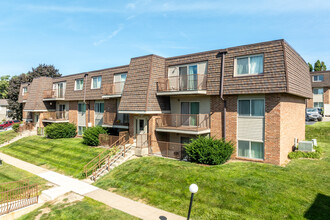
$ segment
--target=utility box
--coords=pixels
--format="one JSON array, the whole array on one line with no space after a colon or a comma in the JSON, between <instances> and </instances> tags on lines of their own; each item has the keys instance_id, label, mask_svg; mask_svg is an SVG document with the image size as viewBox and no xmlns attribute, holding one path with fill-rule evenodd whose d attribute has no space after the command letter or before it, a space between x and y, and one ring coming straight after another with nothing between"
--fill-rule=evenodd
<instances>
[{"instance_id":1,"label":"utility box","mask_svg":"<svg viewBox=\"0 0 330 220\"><path fill-rule=\"evenodd\" d=\"M311 152L316 151L313 148L313 142L311 141L300 141L298 146L298 150L300 151Z\"/></svg>"}]
</instances>

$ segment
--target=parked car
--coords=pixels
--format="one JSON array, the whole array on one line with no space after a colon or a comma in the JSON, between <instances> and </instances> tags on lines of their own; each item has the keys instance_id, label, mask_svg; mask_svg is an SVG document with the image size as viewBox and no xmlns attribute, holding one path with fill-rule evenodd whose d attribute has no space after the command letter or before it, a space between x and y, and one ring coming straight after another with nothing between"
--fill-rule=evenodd
<instances>
[{"instance_id":1,"label":"parked car","mask_svg":"<svg viewBox=\"0 0 330 220\"><path fill-rule=\"evenodd\" d=\"M306 121L314 120L315 121L322 121L322 116L319 112L318 108L307 108L306 111Z\"/></svg>"},{"instance_id":2,"label":"parked car","mask_svg":"<svg viewBox=\"0 0 330 220\"><path fill-rule=\"evenodd\" d=\"M9 120L11 121L6 121L1 124L0 125L0 129L3 130L8 130L6 129L10 127L14 124L19 123L21 122L18 120Z\"/></svg>"},{"instance_id":3,"label":"parked car","mask_svg":"<svg viewBox=\"0 0 330 220\"><path fill-rule=\"evenodd\" d=\"M323 108L317 108L320 115L322 115L323 118L324 116Z\"/></svg>"}]
</instances>

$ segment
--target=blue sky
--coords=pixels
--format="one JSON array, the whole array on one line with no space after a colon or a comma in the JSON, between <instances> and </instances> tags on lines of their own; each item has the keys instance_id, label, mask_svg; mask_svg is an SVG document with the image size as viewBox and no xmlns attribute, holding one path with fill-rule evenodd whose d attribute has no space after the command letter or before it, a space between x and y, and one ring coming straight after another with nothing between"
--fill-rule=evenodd
<instances>
[{"instance_id":1,"label":"blue sky","mask_svg":"<svg viewBox=\"0 0 330 220\"><path fill-rule=\"evenodd\" d=\"M155 54L166 57L223 48L284 38L298 51L307 62L314 62L318 59L324 60L330 70L330 0L307 0L245 1L241 0L195 1L146 0L114 1L97 0L83 1L44 1L34 0L8 1L0 0L0 75L16 75L27 71L41 63L52 64L64 75L129 64L130 58L148 54Z\"/></svg>"}]
</instances>

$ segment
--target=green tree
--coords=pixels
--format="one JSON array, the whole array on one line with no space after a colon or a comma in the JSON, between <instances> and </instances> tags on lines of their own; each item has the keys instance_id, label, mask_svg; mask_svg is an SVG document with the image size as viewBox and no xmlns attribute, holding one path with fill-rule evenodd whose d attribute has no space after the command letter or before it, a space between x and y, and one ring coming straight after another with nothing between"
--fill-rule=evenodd
<instances>
[{"instance_id":1,"label":"green tree","mask_svg":"<svg viewBox=\"0 0 330 220\"><path fill-rule=\"evenodd\" d=\"M33 78L36 78L42 76L53 77L57 77L61 76L58 69L57 69L52 65L41 64L37 67L36 68L32 68L32 70L27 73L23 73L18 76L14 76L10 79L9 83L8 94L8 100L9 108L11 111L9 113L9 117L13 117L15 119L22 120L22 111L23 107L22 104L18 103L18 98L20 90L20 85L23 83L27 83L32 82Z\"/></svg>"},{"instance_id":2,"label":"green tree","mask_svg":"<svg viewBox=\"0 0 330 220\"><path fill-rule=\"evenodd\" d=\"M312 72L313 72L313 65L308 62L309 67L309 71Z\"/></svg>"},{"instance_id":3,"label":"green tree","mask_svg":"<svg viewBox=\"0 0 330 220\"><path fill-rule=\"evenodd\" d=\"M323 61L317 60L314 65L314 71L325 71L327 69L325 63Z\"/></svg>"},{"instance_id":4,"label":"green tree","mask_svg":"<svg viewBox=\"0 0 330 220\"><path fill-rule=\"evenodd\" d=\"M4 75L6 76L1 76L0 79L0 99L5 99L7 98L9 83L10 76L8 75Z\"/></svg>"}]
</instances>

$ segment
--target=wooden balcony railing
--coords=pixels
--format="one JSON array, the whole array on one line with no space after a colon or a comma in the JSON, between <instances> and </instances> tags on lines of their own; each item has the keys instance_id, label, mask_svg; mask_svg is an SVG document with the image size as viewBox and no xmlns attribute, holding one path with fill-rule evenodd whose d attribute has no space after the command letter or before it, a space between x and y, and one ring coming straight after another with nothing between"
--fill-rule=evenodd
<instances>
[{"instance_id":1,"label":"wooden balcony railing","mask_svg":"<svg viewBox=\"0 0 330 220\"><path fill-rule=\"evenodd\" d=\"M103 119L103 124L111 125L115 125L128 126L129 122L129 120L127 116L124 116L127 114L120 114L116 113L104 112ZM119 116L121 115L122 117Z\"/></svg>"},{"instance_id":2,"label":"wooden balcony railing","mask_svg":"<svg viewBox=\"0 0 330 220\"><path fill-rule=\"evenodd\" d=\"M192 74L190 75L174 76L165 78L161 78L157 83L157 91L159 92L182 91L197 91L206 90L207 74Z\"/></svg>"},{"instance_id":3,"label":"wooden balcony railing","mask_svg":"<svg viewBox=\"0 0 330 220\"><path fill-rule=\"evenodd\" d=\"M158 141L150 141L149 148L149 153L153 155L155 155L172 158L179 159L184 159L184 157L186 157L184 149L184 144L172 142Z\"/></svg>"},{"instance_id":4,"label":"wooden balcony railing","mask_svg":"<svg viewBox=\"0 0 330 220\"><path fill-rule=\"evenodd\" d=\"M118 83L108 84L104 85L103 90L103 95L120 95L122 94L125 82L116 82Z\"/></svg>"},{"instance_id":5,"label":"wooden balcony railing","mask_svg":"<svg viewBox=\"0 0 330 220\"><path fill-rule=\"evenodd\" d=\"M58 89L60 90L54 89L56 90L52 89L54 90L45 90L43 93L43 98L45 99L49 99L64 98L65 96L65 94L64 89Z\"/></svg>"},{"instance_id":6,"label":"wooden balcony railing","mask_svg":"<svg viewBox=\"0 0 330 220\"><path fill-rule=\"evenodd\" d=\"M194 130L200 130L209 129L210 127L210 115L208 114L163 114L159 117L161 118L156 119L156 128L169 128L173 129L173 128L185 130L185 129Z\"/></svg>"},{"instance_id":7,"label":"wooden balcony railing","mask_svg":"<svg viewBox=\"0 0 330 220\"><path fill-rule=\"evenodd\" d=\"M67 111L54 111L52 112L45 112L44 115L44 119L47 120L68 120L69 118L69 112Z\"/></svg>"}]
</instances>

